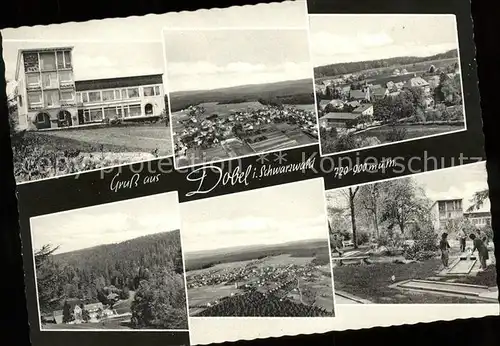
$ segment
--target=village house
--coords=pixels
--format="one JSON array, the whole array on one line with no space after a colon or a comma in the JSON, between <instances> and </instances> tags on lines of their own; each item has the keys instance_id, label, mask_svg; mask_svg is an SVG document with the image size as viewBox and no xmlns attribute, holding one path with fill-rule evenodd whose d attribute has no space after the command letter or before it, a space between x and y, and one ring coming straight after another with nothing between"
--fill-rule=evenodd
<instances>
[{"instance_id":1,"label":"village house","mask_svg":"<svg viewBox=\"0 0 500 346\"><path fill-rule=\"evenodd\" d=\"M30 130L76 126L89 123L98 123L109 119L118 118L126 120L135 118L160 116L165 109L162 74L155 75L74 81L72 47L58 47L56 48L24 49L19 50L15 75L18 112L18 125L20 129L26 129Z\"/></svg>"},{"instance_id":2,"label":"village house","mask_svg":"<svg viewBox=\"0 0 500 346\"><path fill-rule=\"evenodd\" d=\"M352 112L354 113L358 113L365 116L373 116L374 112L374 108L372 104L363 104L353 110Z\"/></svg>"},{"instance_id":3,"label":"village house","mask_svg":"<svg viewBox=\"0 0 500 346\"><path fill-rule=\"evenodd\" d=\"M430 94L430 86L428 82L421 77L415 77L405 82L404 88L419 88L423 89L423 90L426 95Z\"/></svg>"},{"instance_id":4,"label":"village house","mask_svg":"<svg viewBox=\"0 0 500 346\"><path fill-rule=\"evenodd\" d=\"M357 101L361 102L363 101L370 102L371 100L371 93L369 88L365 88L364 90L350 90L349 95L349 99L351 99L353 101Z\"/></svg>"},{"instance_id":5,"label":"village house","mask_svg":"<svg viewBox=\"0 0 500 346\"><path fill-rule=\"evenodd\" d=\"M319 118L319 123L321 127L326 129L337 128L347 128L349 123L361 117L361 113L355 113L335 112L331 112Z\"/></svg>"},{"instance_id":6,"label":"village house","mask_svg":"<svg viewBox=\"0 0 500 346\"><path fill-rule=\"evenodd\" d=\"M446 199L438 200L433 203L431 207L431 214L435 230L444 231L446 224L450 221L460 219L464 217L463 204L463 198L452 198Z\"/></svg>"},{"instance_id":7,"label":"village house","mask_svg":"<svg viewBox=\"0 0 500 346\"><path fill-rule=\"evenodd\" d=\"M487 211L473 211L471 212L466 212L464 213L464 217L468 219L474 227L482 228L486 227L491 226L491 212Z\"/></svg>"},{"instance_id":8,"label":"village house","mask_svg":"<svg viewBox=\"0 0 500 346\"><path fill-rule=\"evenodd\" d=\"M370 101L372 102L385 98L389 93L388 89L382 87L378 87L371 90L371 97Z\"/></svg>"},{"instance_id":9,"label":"village house","mask_svg":"<svg viewBox=\"0 0 500 346\"><path fill-rule=\"evenodd\" d=\"M341 100L333 99L335 100L321 100L320 103L320 109L324 111L328 104L332 105L335 109L342 109L344 106L344 102Z\"/></svg>"}]
</instances>

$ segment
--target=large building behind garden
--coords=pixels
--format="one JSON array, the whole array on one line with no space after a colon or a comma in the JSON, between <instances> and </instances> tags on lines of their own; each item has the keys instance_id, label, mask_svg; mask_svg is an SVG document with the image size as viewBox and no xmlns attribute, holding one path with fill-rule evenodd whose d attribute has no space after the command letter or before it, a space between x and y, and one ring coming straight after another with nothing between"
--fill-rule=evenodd
<instances>
[{"instance_id":1,"label":"large building behind garden","mask_svg":"<svg viewBox=\"0 0 500 346\"><path fill-rule=\"evenodd\" d=\"M160 116L165 110L165 105L162 74L75 81L73 70L72 47L59 47L37 49L19 50L16 69L18 119L19 129L41 129L67 127L106 122L115 119L126 121Z\"/></svg>"}]
</instances>

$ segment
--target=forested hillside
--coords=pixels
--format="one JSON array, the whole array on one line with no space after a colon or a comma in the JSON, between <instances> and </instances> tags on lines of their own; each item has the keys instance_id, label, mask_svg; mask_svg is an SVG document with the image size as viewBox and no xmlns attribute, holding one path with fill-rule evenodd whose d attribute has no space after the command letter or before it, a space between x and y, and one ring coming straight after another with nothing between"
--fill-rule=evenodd
<instances>
[{"instance_id":1,"label":"forested hillside","mask_svg":"<svg viewBox=\"0 0 500 346\"><path fill-rule=\"evenodd\" d=\"M412 64L435 60L449 59L458 57L458 51L454 49L443 53L425 57L414 57L410 56L404 57L397 57L385 59L344 63L339 63L314 67L314 73L316 78L319 78L327 76L334 76L351 73L372 69L379 68Z\"/></svg>"},{"instance_id":2,"label":"forested hillside","mask_svg":"<svg viewBox=\"0 0 500 346\"><path fill-rule=\"evenodd\" d=\"M181 315L185 309L185 296L182 257L180 241L180 232L176 230L137 238L120 243L99 246L62 254L53 255L55 248L47 245L35 254L38 292L41 312L46 313L62 308L66 300L76 298L86 303L100 302L111 307L118 301L130 299L130 291L135 291L134 300L131 304L131 312L136 315L134 321L139 326L161 327L162 322L150 313L151 321L145 321L139 309L146 308L151 309L151 303L158 302L165 307L170 306L174 315Z\"/></svg>"}]
</instances>

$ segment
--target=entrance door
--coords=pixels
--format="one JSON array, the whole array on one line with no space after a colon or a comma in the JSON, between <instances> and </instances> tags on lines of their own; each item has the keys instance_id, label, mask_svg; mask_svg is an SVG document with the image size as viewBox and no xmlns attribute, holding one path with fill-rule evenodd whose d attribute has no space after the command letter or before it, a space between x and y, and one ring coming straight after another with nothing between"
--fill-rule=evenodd
<instances>
[{"instance_id":1,"label":"entrance door","mask_svg":"<svg viewBox=\"0 0 500 346\"><path fill-rule=\"evenodd\" d=\"M82 110L78 110L78 123L80 124L84 124L85 120L84 119L84 111Z\"/></svg>"}]
</instances>

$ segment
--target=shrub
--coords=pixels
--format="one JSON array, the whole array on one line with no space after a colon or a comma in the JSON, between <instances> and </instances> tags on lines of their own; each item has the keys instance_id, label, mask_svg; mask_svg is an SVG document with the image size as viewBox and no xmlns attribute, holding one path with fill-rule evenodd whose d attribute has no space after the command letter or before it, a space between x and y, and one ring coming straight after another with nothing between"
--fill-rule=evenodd
<instances>
[{"instance_id":1,"label":"shrub","mask_svg":"<svg viewBox=\"0 0 500 346\"><path fill-rule=\"evenodd\" d=\"M422 228L419 224L415 224L411 230L411 234L414 242L411 246L405 246L403 251L403 255L406 259L415 260L425 260L434 257L438 249L437 242L437 238L438 236L431 225L426 225Z\"/></svg>"},{"instance_id":2,"label":"shrub","mask_svg":"<svg viewBox=\"0 0 500 346\"><path fill-rule=\"evenodd\" d=\"M400 141L405 139L407 135L407 130L403 127L392 126L392 128L390 132L386 135L386 140L389 142L395 142Z\"/></svg>"},{"instance_id":3,"label":"shrub","mask_svg":"<svg viewBox=\"0 0 500 346\"><path fill-rule=\"evenodd\" d=\"M358 245L366 244L367 243L370 241L370 237L369 233L365 232L358 232L357 235L357 241Z\"/></svg>"}]
</instances>

